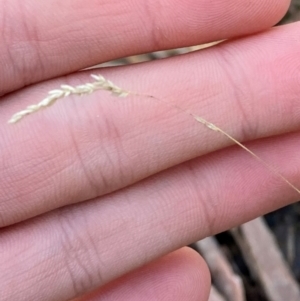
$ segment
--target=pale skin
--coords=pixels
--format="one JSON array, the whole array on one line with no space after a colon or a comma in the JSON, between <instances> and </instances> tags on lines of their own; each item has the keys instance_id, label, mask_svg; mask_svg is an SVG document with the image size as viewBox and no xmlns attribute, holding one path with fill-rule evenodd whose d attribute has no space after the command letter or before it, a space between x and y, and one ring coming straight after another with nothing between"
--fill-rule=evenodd
<instances>
[{"instance_id":1,"label":"pale skin","mask_svg":"<svg viewBox=\"0 0 300 301\"><path fill-rule=\"evenodd\" d=\"M300 195L247 153L220 134L212 131L165 103L137 96L122 99L114 98L106 92L98 92L83 98L73 97L60 101L52 107L29 116L18 124L7 124L7 120L16 112L42 99L47 92L63 84L77 85L88 81L90 72L75 73L80 69L102 62L134 54L240 37L219 46L182 57L133 66L101 70L102 74L119 86L144 94L151 94L187 109L218 125L274 166L296 186L300 187L299 126L300 100L299 23L257 33L272 27L284 14L290 2L282 0L222 1L199 0L137 1L80 0L68 1L2 1L0 19L1 34L0 127L0 300L106 300L207 300L210 287L210 277L206 264L200 256L184 246L204 237L217 233L298 200Z\"/></svg>"}]
</instances>

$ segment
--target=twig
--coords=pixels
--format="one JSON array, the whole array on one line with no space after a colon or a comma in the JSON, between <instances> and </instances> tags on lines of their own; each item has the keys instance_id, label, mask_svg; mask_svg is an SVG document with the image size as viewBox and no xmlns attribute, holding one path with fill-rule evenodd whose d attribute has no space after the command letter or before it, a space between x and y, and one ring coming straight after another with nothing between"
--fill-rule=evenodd
<instances>
[{"instance_id":1,"label":"twig","mask_svg":"<svg viewBox=\"0 0 300 301\"><path fill-rule=\"evenodd\" d=\"M195 243L196 247L200 252L204 258L208 265L211 272L213 281L218 289L227 300L234 301L244 301L246 300L244 288L242 280L232 269L227 259L221 250L219 245L214 237L209 237Z\"/></svg>"},{"instance_id":2,"label":"twig","mask_svg":"<svg viewBox=\"0 0 300 301\"><path fill-rule=\"evenodd\" d=\"M267 296L270 301L300 301L300 289L281 253L271 232L262 218L258 218L245 224L238 228L231 230L234 237L242 252L250 270L254 276L256 276L261 284Z\"/></svg>"}]
</instances>

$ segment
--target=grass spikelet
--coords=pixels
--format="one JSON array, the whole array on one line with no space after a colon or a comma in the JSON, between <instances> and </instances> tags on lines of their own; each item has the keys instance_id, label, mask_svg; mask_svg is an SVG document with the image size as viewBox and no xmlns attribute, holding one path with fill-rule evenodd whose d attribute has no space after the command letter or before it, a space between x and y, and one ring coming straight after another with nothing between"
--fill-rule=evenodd
<instances>
[{"instance_id":1,"label":"grass spikelet","mask_svg":"<svg viewBox=\"0 0 300 301\"><path fill-rule=\"evenodd\" d=\"M132 92L127 91L122 89L100 75L90 75L96 81L73 87L69 85L61 85L60 89L56 89L49 92L47 97L37 104L28 106L27 108L13 115L7 123L15 123L19 121L24 117L40 110L43 108L51 106L59 99L65 98L72 94L77 95L85 95L90 94L98 90L105 90L111 92L113 96L121 97L125 97L130 94L153 99L157 101L162 102L190 116L195 120L210 129L221 134L243 149L267 168L271 172L283 181L300 195L300 190L287 179L274 167L262 159L252 151L225 131L201 117L194 114L188 110L181 107L175 104L156 97L151 95Z\"/></svg>"},{"instance_id":2,"label":"grass spikelet","mask_svg":"<svg viewBox=\"0 0 300 301\"><path fill-rule=\"evenodd\" d=\"M31 114L40 110L43 108L48 107L54 104L58 100L67 97L72 94L75 95L81 95L90 94L98 90L105 90L110 92L114 95L120 97L126 97L129 93L115 85L110 81L106 79L100 75L91 75L95 81L91 83L87 83L82 85L80 85L73 87L69 85L61 85L60 89L56 89L49 92L47 97L37 104L28 106L27 108L17 113L12 116L8 123L15 123L19 121L27 115Z\"/></svg>"}]
</instances>

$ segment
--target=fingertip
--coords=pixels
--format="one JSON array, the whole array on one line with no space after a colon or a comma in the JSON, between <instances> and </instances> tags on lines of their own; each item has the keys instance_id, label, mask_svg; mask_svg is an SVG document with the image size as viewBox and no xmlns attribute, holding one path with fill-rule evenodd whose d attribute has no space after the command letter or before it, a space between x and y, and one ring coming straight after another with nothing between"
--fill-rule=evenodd
<instances>
[{"instance_id":1,"label":"fingertip","mask_svg":"<svg viewBox=\"0 0 300 301\"><path fill-rule=\"evenodd\" d=\"M276 24L284 17L288 10L291 2L291 0L275 0L277 1L271 0L267 0L269 1L261 1L261 5L260 5L256 8L261 12L257 12L262 16L261 21L262 19L262 23L266 29Z\"/></svg>"},{"instance_id":2,"label":"fingertip","mask_svg":"<svg viewBox=\"0 0 300 301\"><path fill-rule=\"evenodd\" d=\"M83 298L76 299L76 301L130 301L168 300L177 301L186 300L195 301L208 300L210 289L210 274L207 266L203 258L196 251L186 247L167 255L119 279Z\"/></svg>"}]
</instances>

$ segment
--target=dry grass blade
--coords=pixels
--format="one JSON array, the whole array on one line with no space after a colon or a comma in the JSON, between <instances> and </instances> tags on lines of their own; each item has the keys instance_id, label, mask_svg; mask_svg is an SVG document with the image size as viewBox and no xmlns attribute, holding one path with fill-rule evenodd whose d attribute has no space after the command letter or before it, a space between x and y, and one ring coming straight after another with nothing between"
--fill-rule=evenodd
<instances>
[{"instance_id":1,"label":"dry grass blade","mask_svg":"<svg viewBox=\"0 0 300 301\"><path fill-rule=\"evenodd\" d=\"M300 190L289 181L277 170L271 165L266 162L258 156L256 154L241 143L226 132L221 129L213 124L207 121L201 117L194 115L193 114L194 119L203 124L207 127L214 131L219 132L224 135L228 138L247 152L251 155L261 163L273 173L279 177L280 178L294 190L298 193L300 194Z\"/></svg>"},{"instance_id":2,"label":"dry grass blade","mask_svg":"<svg viewBox=\"0 0 300 301\"><path fill-rule=\"evenodd\" d=\"M124 90L114 84L100 75L91 75L94 80L96 81L73 87L69 85L61 85L60 89L53 90L49 92L47 97L37 104L28 106L25 110L20 111L12 116L8 123L15 123L19 121L24 117L40 110L43 108L48 107L55 103L59 99L64 98L72 94L81 95L90 94L98 90L105 90L110 92L114 95L120 97L125 97L129 95L136 95L154 99L157 101L162 102L194 118L198 122L204 125L211 130L218 132L225 136L237 145L239 146L261 163L274 174L276 175L300 195L300 190L289 181L271 165L266 162L245 146L226 132L212 123L206 120L202 117L198 116L183 108L177 105L151 95L136 93Z\"/></svg>"}]
</instances>

